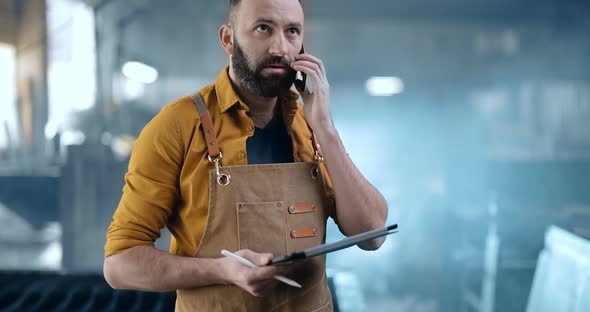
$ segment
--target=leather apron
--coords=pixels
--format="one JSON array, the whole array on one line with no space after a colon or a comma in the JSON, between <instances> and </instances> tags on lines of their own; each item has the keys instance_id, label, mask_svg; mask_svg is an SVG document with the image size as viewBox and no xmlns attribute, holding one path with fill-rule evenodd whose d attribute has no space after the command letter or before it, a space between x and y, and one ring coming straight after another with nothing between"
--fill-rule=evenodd
<instances>
[{"instance_id":1,"label":"leather apron","mask_svg":"<svg viewBox=\"0 0 590 312\"><path fill-rule=\"evenodd\" d=\"M233 251L247 249L262 253L271 252L275 257L298 251L324 243L328 201L319 165L322 160L321 150L314 137L314 147L316 151L316 162L235 166L219 166L222 156L213 127L211 118L200 96L196 94L193 98L201 117L201 122L208 148L209 160L214 168L209 171L209 195L208 218L204 233L194 256L201 258L218 258L222 249ZM302 284L303 288L295 288L279 282L267 297L256 297L234 285L217 285L177 291L176 311L333 311L332 300L325 273L325 256L319 256L307 260L287 276Z\"/></svg>"}]
</instances>

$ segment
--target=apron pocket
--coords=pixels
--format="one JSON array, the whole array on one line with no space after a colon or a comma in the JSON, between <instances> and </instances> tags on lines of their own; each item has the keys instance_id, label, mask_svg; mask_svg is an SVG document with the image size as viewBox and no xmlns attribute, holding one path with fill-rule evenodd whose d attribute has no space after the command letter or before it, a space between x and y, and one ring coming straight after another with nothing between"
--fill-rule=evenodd
<instances>
[{"instance_id":1,"label":"apron pocket","mask_svg":"<svg viewBox=\"0 0 590 312\"><path fill-rule=\"evenodd\" d=\"M284 203L281 201L273 202L254 202L248 203L242 202L236 204L236 210L238 223L239 249L249 249L255 252L262 253L271 253L275 256L285 255L287 250L285 239L285 226Z\"/></svg>"}]
</instances>

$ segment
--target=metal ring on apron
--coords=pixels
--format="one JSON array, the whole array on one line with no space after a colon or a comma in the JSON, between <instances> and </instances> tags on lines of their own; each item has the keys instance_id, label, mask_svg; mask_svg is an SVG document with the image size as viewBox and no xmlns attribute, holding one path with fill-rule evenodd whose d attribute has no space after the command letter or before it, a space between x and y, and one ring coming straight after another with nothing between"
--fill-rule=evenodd
<instances>
[{"instance_id":1,"label":"metal ring on apron","mask_svg":"<svg viewBox=\"0 0 590 312\"><path fill-rule=\"evenodd\" d=\"M311 168L311 175L314 180L318 179L320 167L322 161L324 160L323 156L320 155L317 149L315 151L314 160L316 161L317 165Z\"/></svg>"},{"instance_id":2,"label":"metal ring on apron","mask_svg":"<svg viewBox=\"0 0 590 312\"><path fill-rule=\"evenodd\" d=\"M217 175L217 183L222 186L228 186L231 181L231 175L227 174L219 174L221 175Z\"/></svg>"},{"instance_id":3,"label":"metal ring on apron","mask_svg":"<svg viewBox=\"0 0 590 312\"><path fill-rule=\"evenodd\" d=\"M208 157L209 162L213 162L215 165L216 176L217 178L217 183L221 186L226 186L230 184L231 180L231 175L223 173L224 174L220 173L220 166L219 162L223 157L221 152L220 152L219 156L214 159L213 160L209 154Z\"/></svg>"},{"instance_id":4,"label":"metal ring on apron","mask_svg":"<svg viewBox=\"0 0 590 312\"><path fill-rule=\"evenodd\" d=\"M311 176L315 181L318 178L319 174L319 165L315 166L314 165L311 169Z\"/></svg>"}]
</instances>

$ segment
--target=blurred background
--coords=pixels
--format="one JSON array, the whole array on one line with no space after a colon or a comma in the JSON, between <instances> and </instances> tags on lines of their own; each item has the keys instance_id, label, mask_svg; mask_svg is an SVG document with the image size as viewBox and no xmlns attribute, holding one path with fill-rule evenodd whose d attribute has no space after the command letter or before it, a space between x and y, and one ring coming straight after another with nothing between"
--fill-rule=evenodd
<instances>
[{"instance_id":1,"label":"blurred background","mask_svg":"<svg viewBox=\"0 0 590 312\"><path fill-rule=\"evenodd\" d=\"M586 0L400 0L303 0L306 17L305 49L325 62L331 83L333 119L353 161L389 201L389 223L399 223L400 229L377 252L366 252L355 247L328 256L330 283L339 311L479 312L506 311L590 311L590 25L590 3ZM121 194L128 158L140 130L163 106L212 82L228 61L217 40L217 28L224 22L229 1L181 0L0 0L0 286L0 311L97 310L127 311L168 310L174 303L174 294L111 291L102 278L103 249L106 231ZM167 250L170 234L165 229L156 247ZM332 223L326 240L332 241L343 237Z\"/></svg>"}]
</instances>

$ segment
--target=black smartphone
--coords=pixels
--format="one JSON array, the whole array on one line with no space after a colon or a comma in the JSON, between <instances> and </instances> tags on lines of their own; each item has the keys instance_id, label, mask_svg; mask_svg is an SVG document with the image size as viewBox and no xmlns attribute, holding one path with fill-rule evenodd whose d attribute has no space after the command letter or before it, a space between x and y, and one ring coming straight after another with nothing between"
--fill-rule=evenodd
<instances>
[{"instance_id":1,"label":"black smartphone","mask_svg":"<svg viewBox=\"0 0 590 312\"><path fill-rule=\"evenodd\" d=\"M299 72L299 70L296 74L295 86L297 90L301 93L305 91L307 75L303 72ZM305 52L303 45L302 48L299 54L304 54Z\"/></svg>"}]
</instances>

